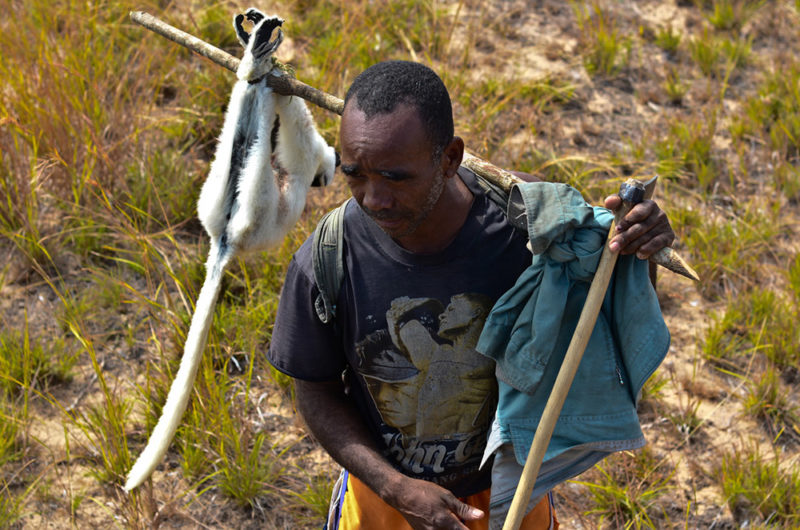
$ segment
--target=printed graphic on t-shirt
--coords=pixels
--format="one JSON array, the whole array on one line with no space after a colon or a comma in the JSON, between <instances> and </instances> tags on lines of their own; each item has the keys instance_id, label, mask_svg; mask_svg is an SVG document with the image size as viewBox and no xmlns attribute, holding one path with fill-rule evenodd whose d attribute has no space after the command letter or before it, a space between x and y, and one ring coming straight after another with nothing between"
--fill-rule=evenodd
<instances>
[{"instance_id":1,"label":"printed graphic on t-shirt","mask_svg":"<svg viewBox=\"0 0 800 530\"><path fill-rule=\"evenodd\" d=\"M496 402L496 385L493 362L474 350L486 317L492 305L490 298L477 294L467 293L453 296L446 307L437 299L400 297L392 301L386 313L387 329L378 330L357 343L358 368L383 423L381 431L387 448L387 456L410 474L432 476L457 468L459 474L476 471ZM440 481L447 482L452 477L440 476Z\"/></svg>"}]
</instances>

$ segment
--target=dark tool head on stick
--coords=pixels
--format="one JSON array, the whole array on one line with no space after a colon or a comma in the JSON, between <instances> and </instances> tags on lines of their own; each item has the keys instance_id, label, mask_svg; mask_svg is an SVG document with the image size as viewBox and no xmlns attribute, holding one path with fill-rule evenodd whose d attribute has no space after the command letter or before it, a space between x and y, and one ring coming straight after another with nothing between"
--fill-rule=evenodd
<instances>
[{"instance_id":1,"label":"dark tool head on stick","mask_svg":"<svg viewBox=\"0 0 800 530\"><path fill-rule=\"evenodd\" d=\"M645 196L645 187L643 183L635 179L631 179L620 185L619 197L625 202L633 205L637 204L643 200Z\"/></svg>"}]
</instances>

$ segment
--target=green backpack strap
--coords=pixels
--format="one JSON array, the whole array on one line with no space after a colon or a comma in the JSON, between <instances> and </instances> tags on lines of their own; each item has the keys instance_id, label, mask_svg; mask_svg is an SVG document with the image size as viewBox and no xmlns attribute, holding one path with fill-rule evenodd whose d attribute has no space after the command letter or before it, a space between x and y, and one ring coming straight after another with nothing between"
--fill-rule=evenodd
<instances>
[{"instance_id":1,"label":"green backpack strap","mask_svg":"<svg viewBox=\"0 0 800 530\"><path fill-rule=\"evenodd\" d=\"M484 191L489 199L500 207L503 212L506 213L509 197L509 193L501 187L478 174L463 166L459 166L458 172L463 175L466 171L467 172L473 175L477 183Z\"/></svg>"},{"instance_id":2,"label":"green backpack strap","mask_svg":"<svg viewBox=\"0 0 800 530\"><path fill-rule=\"evenodd\" d=\"M315 279L319 292L314 304L318 317L325 325L330 322L336 317L336 303L341 285L344 279L343 252L344 213L350 198L338 207L325 214L320 220L314 233L312 249L312 261Z\"/></svg>"},{"instance_id":3,"label":"green backpack strap","mask_svg":"<svg viewBox=\"0 0 800 530\"><path fill-rule=\"evenodd\" d=\"M460 165L458 172L463 179L466 174L471 174L475 179L480 188L482 188L489 200L497 205L500 209L507 217L512 226L527 233L527 225L524 219L520 222L512 218L508 217L510 204L509 203L511 194L500 186L489 180L485 177L478 174L466 167Z\"/></svg>"}]
</instances>

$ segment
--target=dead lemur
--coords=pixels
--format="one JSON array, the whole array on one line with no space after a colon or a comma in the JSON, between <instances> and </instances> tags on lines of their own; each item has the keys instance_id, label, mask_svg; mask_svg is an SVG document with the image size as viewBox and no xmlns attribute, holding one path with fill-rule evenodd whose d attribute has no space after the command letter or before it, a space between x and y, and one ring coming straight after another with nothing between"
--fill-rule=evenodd
<instances>
[{"instance_id":1,"label":"dead lemur","mask_svg":"<svg viewBox=\"0 0 800 530\"><path fill-rule=\"evenodd\" d=\"M234 27L245 52L237 71L237 76L209 175L200 193L198 215L210 238L210 251L206 266L206 278L198 298L179 369L171 387L160 418L144 450L128 474L124 490L129 491L141 484L153 471L165 454L187 405L210 327L224 269L233 256L277 246L297 221L303 210L307 191L312 182L326 186L335 175L336 155L317 132L310 113L300 98L276 94L266 83L266 76L272 75L272 56L282 41L283 35L279 27L283 20L251 8L243 15L235 15ZM273 146L278 165L287 173L280 183L272 166ZM254 24L252 34L247 34L242 25L245 18ZM272 133L278 122L277 135Z\"/></svg>"}]
</instances>

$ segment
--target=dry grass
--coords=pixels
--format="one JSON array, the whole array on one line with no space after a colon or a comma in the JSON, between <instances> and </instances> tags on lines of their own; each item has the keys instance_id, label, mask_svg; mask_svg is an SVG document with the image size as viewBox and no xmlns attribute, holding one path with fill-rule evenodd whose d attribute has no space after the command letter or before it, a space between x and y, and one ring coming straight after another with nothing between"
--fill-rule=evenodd
<instances>
[{"instance_id":1,"label":"dry grass","mask_svg":"<svg viewBox=\"0 0 800 530\"><path fill-rule=\"evenodd\" d=\"M0 27L0 252L4 258L0 270L0 527L167 527L280 528L319 527L334 466L297 423L292 410L291 382L270 369L264 358L286 263L324 210L347 194L340 184L312 196L304 218L278 251L239 262L229 273L192 400L171 452L150 483L130 497L121 493L121 479L155 423L176 366L200 283L207 244L193 213L197 194L205 175L232 81L231 74L127 22L129 9L144 9L238 55L229 18L250 4L174 2L92 4L9 0ZM453 95L457 129L471 149L499 164L575 185L595 203L626 175L662 174L661 200L679 236L678 244L704 277L698 286L662 274L659 293L674 342L670 357L648 386L641 413L650 450L613 457L575 482L560 486L561 520L569 527L795 527L800 509L798 387L800 380L800 248L797 244L800 192L800 51L798 2L740 0L516 3L304 0L290 5L269 3L258 6L287 18L284 51L301 79L339 96L360 70L381 59L409 58L428 63L441 73ZM338 119L314 109L321 132L335 144Z\"/></svg>"}]
</instances>

